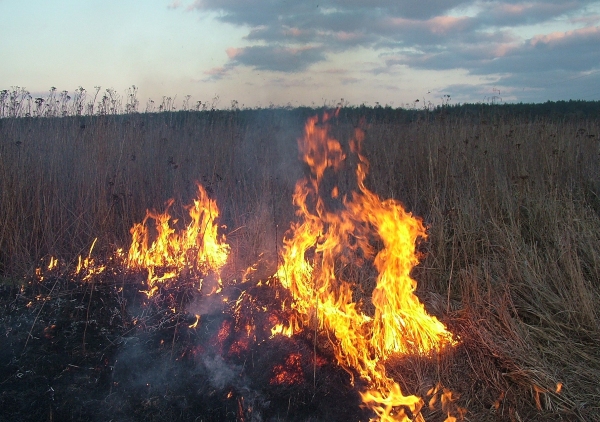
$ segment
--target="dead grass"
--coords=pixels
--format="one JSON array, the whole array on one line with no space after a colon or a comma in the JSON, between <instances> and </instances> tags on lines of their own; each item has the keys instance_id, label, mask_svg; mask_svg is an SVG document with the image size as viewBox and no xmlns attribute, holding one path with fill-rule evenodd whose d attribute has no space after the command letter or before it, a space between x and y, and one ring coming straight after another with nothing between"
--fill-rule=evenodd
<instances>
[{"instance_id":1,"label":"dead grass","mask_svg":"<svg viewBox=\"0 0 600 422\"><path fill-rule=\"evenodd\" d=\"M428 225L429 238L420 245L424 259L413 275L419 283L418 293L430 311L445 321L463 342L456 352L439 359L436 368L416 361L393 362L392 374L406 378L405 385L420 389L438 381L462 394L457 403L468 409L468 420L596 420L600 418L600 172L600 123L596 120L525 120L508 117L476 121L450 117L406 123L372 120L366 131L365 152L372 165L367 185L381 196L399 199ZM308 111L266 110L227 112L216 111L38 119L1 119L0 133L0 275L13 278L31 274L41 258L49 254L69 259L88 249L97 236L97 254L127 245L129 227L143 218L146 208L160 208L170 196L176 199L175 213L185 215L181 205L191 202L198 179L218 202L237 266L244 268L262 258L274 263L283 234L294 217L291 196L295 182L302 173L295 147ZM342 119L336 130L347 134L352 127Z\"/></svg>"}]
</instances>

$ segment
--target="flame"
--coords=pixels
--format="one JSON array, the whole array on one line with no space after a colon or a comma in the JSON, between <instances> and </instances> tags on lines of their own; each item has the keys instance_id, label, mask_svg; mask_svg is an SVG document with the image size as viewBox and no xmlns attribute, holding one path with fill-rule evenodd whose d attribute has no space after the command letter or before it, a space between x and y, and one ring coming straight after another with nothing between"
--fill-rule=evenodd
<instances>
[{"instance_id":1,"label":"flame","mask_svg":"<svg viewBox=\"0 0 600 422\"><path fill-rule=\"evenodd\" d=\"M51 256L50 259L50 261L47 268L49 270L47 271L52 271L54 269L58 266L58 261L55 257Z\"/></svg>"},{"instance_id":2,"label":"flame","mask_svg":"<svg viewBox=\"0 0 600 422\"><path fill-rule=\"evenodd\" d=\"M282 285L289 290L293 298L291 309L296 311L298 321L288 325L301 328L318 324L318 328L334 334L332 344L337 361L342 366L356 370L368 383L369 389L361 394L363 401L382 421L409 420L404 408L418 416L424 400L415 396L404 396L398 384L385 375L384 361L393 354L429 353L456 342L438 319L428 314L414 293L417 284L409 274L418 262L416 242L427 235L421 220L408 212L394 199L383 200L364 185L370 164L361 152L364 133L359 127L346 148L329 134L329 113L320 122L317 116L310 118L298 143L301 159L310 167L310 174L297 182L293 199L300 222L293 223L285 238L281 264L277 273ZM377 273L376 282L369 299L366 286L344 275L354 267L357 274L369 263ZM354 187L348 190L341 182L348 180L347 173L355 167L354 175L348 184ZM272 334L284 331L276 325ZM361 294L362 300L354 299Z\"/></svg>"},{"instance_id":3,"label":"flame","mask_svg":"<svg viewBox=\"0 0 600 422\"><path fill-rule=\"evenodd\" d=\"M294 333L299 331L300 328L292 325L286 327L283 323L276 323L271 329L271 334L270 338L272 339L274 337L278 335L281 335L287 337L291 337Z\"/></svg>"},{"instance_id":4,"label":"flame","mask_svg":"<svg viewBox=\"0 0 600 422\"><path fill-rule=\"evenodd\" d=\"M285 363L275 365L273 369L273 376L270 381L270 385L288 385L299 384L304 381L304 375L301 364L301 355L298 353L291 353L286 359Z\"/></svg>"},{"instance_id":5,"label":"flame","mask_svg":"<svg viewBox=\"0 0 600 422\"><path fill-rule=\"evenodd\" d=\"M194 329L196 329L200 320L200 315L196 314L195 315L196 319L194 323L190 325L189 324L189 328Z\"/></svg>"},{"instance_id":6,"label":"flame","mask_svg":"<svg viewBox=\"0 0 600 422\"><path fill-rule=\"evenodd\" d=\"M316 117L310 118L298 143L301 158L311 171L296 184L293 200L299 221L292 224L286 236L276 277L258 282L256 286L272 286L277 280L290 292L280 309L272 310L267 320L272 325L270 338L280 335L290 337L307 328L326 332L338 364L346 368L352 377L356 372L365 381L366 389L360 394L364 404L381 421L424 421L420 412L425 403L416 395L404 395L398 383L386 375L385 362L394 354L427 354L456 343L451 334L437 318L429 315L415 294L416 284L409 273L419 262L416 243L427 236L422 220L408 212L394 199L383 200L364 185L370 163L362 153L364 133L359 127L346 147L329 134L329 113L320 120ZM224 236L218 233L219 210L215 201L209 198L204 188L198 184L198 197L187 208L192 221L179 233L169 210L175 201L169 200L163 213L147 210L144 220L131 228L132 239L125 263L129 269L147 271L147 296L152 297L160 286L188 274L199 277L201 290L204 277L213 272L217 281L209 294L221 291L221 269L226 264L230 250ZM226 318L210 344L222 352L227 345L230 354L238 355L249 349L250 343L257 341L254 322L240 313L243 306L253 306L268 312L243 291L237 300L222 296L224 304L235 303L235 322ZM301 354L291 354L283 364L275 365L270 384L287 385L304 382ZM80 256L75 273L87 280L104 271L107 266L96 264L92 257L95 239L86 258ZM448 422L456 420L448 411L454 399L451 391L437 387L431 391L430 407L440 400ZM248 267L242 278L245 283L258 266ZM60 263L51 256L48 271L55 270ZM536 403L540 407L539 395L542 390L535 387ZM196 321L188 327L197 328L201 316L196 315ZM35 274L43 281L43 271L38 267ZM116 258L123 259L123 250L117 250ZM315 353L315 365L323 364ZM461 419L466 411L459 408Z\"/></svg>"},{"instance_id":7,"label":"flame","mask_svg":"<svg viewBox=\"0 0 600 422\"><path fill-rule=\"evenodd\" d=\"M96 237L92 243L92 244L88 253L87 257L83 258L80 254L78 257L78 262L77 266L75 270L75 275L83 275L82 280L87 281L91 280L94 276L102 273L106 269L106 265L97 265L95 261L91 256L95 245L97 241Z\"/></svg>"},{"instance_id":8,"label":"flame","mask_svg":"<svg viewBox=\"0 0 600 422\"><path fill-rule=\"evenodd\" d=\"M168 201L166 209L163 213L148 210L143 221L134 225L130 231L132 235L132 242L128 253L127 266L133 269L146 269L148 273L148 296L152 296L158 284L177 278L184 270L205 274L212 270L218 277L218 285L217 289L221 286L220 271L227 261L230 249L223 236L219 236L216 221L219 216L219 210L215 200L209 198L205 190L201 185L197 183L198 193L197 198L187 207L191 220L187 228L179 233L171 226L178 221L172 219L168 209L174 204L172 199ZM155 239L150 243L151 232L148 222L154 219L156 235Z\"/></svg>"}]
</instances>

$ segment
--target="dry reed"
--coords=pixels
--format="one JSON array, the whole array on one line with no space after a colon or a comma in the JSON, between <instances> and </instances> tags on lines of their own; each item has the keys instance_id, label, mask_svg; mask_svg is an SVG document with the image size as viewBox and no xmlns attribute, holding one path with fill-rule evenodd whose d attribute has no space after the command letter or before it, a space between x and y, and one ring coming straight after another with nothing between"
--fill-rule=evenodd
<instances>
[{"instance_id":1,"label":"dry reed","mask_svg":"<svg viewBox=\"0 0 600 422\"><path fill-rule=\"evenodd\" d=\"M501 115L484 120L441 114L408 122L378 119L375 112L367 123L365 147L372 169L366 183L380 196L399 199L428 225L429 237L420 246L424 259L413 275L418 281L418 293L430 311L442 318L463 342L454 354L439 357L435 371L418 360L392 363L392 372L411 386L440 382L462 394L458 402L468 409L469 420L600 420L600 202L600 125L598 120L525 119ZM167 198L176 198L175 215L185 216L182 206L192 200L197 179L218 202L236 263L241 268L262 259L274 263L283 234L294 217L291 196L296 179L302 175L295 147L306 117L315 110L219 111L13 119L0 119L0 275L15 278L30 274L44 256L53 255L72 260L98 238L99 254L127 244L130 226L143 218L146 208L162 208ZM358 121L357 113L342 114L336 133L346 136Z\"/></svg>"}]
</instances>

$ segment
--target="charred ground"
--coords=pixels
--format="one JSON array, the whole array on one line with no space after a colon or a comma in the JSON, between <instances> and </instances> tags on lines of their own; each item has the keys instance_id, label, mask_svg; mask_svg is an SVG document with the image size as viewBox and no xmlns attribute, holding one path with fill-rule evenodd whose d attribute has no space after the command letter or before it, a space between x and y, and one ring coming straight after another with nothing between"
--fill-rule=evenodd
<instances>
[{"instance_id":1,"label":"charred ground","mask_svg":"<svg viewBox=\"0 0 600 422\"><path fill-rule=\"evenodd\" d=\"M235 313L230 303L211 314L202 315L198 327L190 328L197 318L184 310L199 295L190 283L162 289L156 297L149 298L139 290L143 287L140 276L113 273L91 283L62 277L53 277L18 288L3 286L1 293L1 310L0 321L5 339L0 351L3 364L0 371L2 420L40 421L45 420L99 421L118 420L194 421L251 420L366 420L357 390L350 383L350 374L335 364L326 349L316 348L311 336L279 337L270 340L269 314L256 311L263 301L272 304L274 297L273 288L247 285L235 286L252 296L252 303L240 303L243 317ZM243 330L250 322L262 328L255 341L249 341ZM298 356L292 365L285 363L291 353ZM284 377L278 382L273 382L278 373Z\"/></svg>"}]
</instances>

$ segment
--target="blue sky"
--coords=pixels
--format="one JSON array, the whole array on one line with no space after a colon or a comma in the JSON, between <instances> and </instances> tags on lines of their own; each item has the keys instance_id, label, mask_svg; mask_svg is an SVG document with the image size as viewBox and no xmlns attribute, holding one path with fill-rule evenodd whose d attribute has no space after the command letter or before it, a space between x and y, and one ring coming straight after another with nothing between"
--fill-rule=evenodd
<instances>
[{"instance_id":1,"label":"blue sky","mask_svg":"<svg viewBox=\"0 0 600 422\"><path fill-rule=\"evenodd\" d=\"M195 0L0 0L0 90L19 85L40 96L52 86L72 92L80 86L93 93L95 87L112 88L123 95L132 84L139 88L138 96L143 105L149 97L159 102L163 96L175 97L178 106L188 94L193 102L219 97L218 107L227 108L233 99L246 106L334 104L342 98L351 104L406 106L417 100L438 104L449 94L452 103L491 101L518 102L577 99L600 100L600 1L568 0L525 1L453 0L370 0Z\"/></svg>"}]
</instances>

